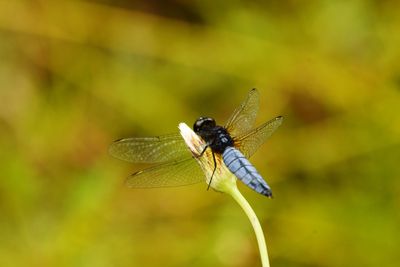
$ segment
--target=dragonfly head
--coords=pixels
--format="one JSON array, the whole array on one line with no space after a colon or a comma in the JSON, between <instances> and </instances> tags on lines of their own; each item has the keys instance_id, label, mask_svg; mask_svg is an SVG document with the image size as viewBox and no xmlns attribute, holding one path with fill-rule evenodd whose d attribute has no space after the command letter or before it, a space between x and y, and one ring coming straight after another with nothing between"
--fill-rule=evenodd
<instances>
[{"instance_id":1,"label":"dragonfly head","mask_svg":"<svg viewBox=\"0 0 400 267\"><path fill-rule=\"evenodd\" d=\"M214 128L216 125L216 123L214 119L209 117L201 117L197 119L194 124L193 129L195 133L199 134L201 131Z\"/></svg>"}]
</instances>

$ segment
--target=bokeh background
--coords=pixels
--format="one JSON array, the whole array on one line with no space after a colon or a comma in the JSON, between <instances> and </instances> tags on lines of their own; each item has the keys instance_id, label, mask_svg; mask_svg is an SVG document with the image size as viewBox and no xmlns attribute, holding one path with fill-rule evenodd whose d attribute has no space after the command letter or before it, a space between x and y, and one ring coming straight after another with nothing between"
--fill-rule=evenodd
<instances>
[{"instance_id":1,"label":"bokeh background","mask_svg":"<svg viewBox=\"0 0 400 267\"><path fill-rule=\"evenodd\" d=\"M280 114L285 117L283 125L252 158L253 163L272 186L275 198L270 200L238 185L259 216L266 234L272 266L397 266L400 261L400 173L399 169L400 149L400 3L396 1L253 1L123 1L100 0L86 1L38 1L0 0L0 266L260 266L257 246L252 228L241 209L229 196L206 190L205 184L169 189L134 190L124 187L125 176L145 166L121 162L108 155L107 148L114 139L132 136L150 136L176 132L179 121L192 124L199 115L213 116L222 124L253 87L257 87L262 95L258 124Z\"/></svg>"}]
</instances>

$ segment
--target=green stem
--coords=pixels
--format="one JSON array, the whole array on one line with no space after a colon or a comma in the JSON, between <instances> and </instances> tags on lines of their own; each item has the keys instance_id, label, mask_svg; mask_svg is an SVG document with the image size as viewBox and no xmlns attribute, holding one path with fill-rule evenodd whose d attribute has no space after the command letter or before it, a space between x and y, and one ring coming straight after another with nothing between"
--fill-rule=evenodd
<instances>
[{"instance_id":1,"label":"green stem","mask_svg":"<svg viewBox=\"0 0 400 267\"><path fill-rule=\"evenodd\" d=\"M259 221L255 213L247 201L240 192L236 186L231 186L233 187L229 187L229 192L230 194L242 208L248 217L252 225L255 232L259 248L262 265L264 267L270 267L267 248L264 235Z\"/></svg>"}]
</instances>

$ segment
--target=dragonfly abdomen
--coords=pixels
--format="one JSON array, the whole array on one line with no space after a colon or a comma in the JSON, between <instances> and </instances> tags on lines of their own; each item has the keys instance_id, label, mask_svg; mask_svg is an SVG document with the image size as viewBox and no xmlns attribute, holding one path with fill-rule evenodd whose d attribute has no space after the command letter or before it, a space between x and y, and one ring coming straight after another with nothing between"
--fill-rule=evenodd
<instances>
[{"instance_id":1,"label":"dragonfly abdomen","mask_svg":"<svg viewBox=\"0 0 400 267\"><path fill-rule=\"evenodd\" d=\"M255 191L268 197L272 197L272 192L269 186L254 167L241 152L233 147L227 147L222 155L224 163L231 172L240 180L246 185Z\"/></svg>"}]
</instances>

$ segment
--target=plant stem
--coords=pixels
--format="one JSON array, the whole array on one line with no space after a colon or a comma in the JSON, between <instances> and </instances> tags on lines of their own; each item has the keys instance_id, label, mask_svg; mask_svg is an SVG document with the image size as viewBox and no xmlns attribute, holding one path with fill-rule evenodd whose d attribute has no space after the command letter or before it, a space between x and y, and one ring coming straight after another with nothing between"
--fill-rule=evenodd
<instances>
[{"instance_id":1,"label":"plant stem","mask_svg":"<svg viewBox=\"0 0 400 267\"><path fill-rule=\"evenodd\" d=\"M270 267L267 248L264 235L259 221L255 213L247 201L240 192L236 186L231 186L233 187L229 187L229 192L230 194L242 208L248 217L252 225L255 232L259 248L262 265L264 267Z\"/></svg>"}]
</instances>

